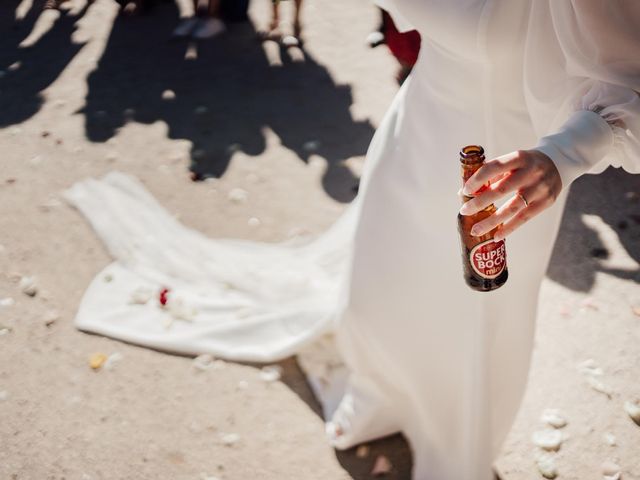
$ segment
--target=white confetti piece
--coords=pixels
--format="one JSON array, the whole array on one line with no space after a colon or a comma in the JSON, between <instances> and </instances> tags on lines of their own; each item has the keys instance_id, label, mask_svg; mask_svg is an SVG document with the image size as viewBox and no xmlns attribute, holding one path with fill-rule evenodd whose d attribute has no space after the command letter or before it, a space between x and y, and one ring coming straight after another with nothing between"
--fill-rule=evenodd
<instances>
[{"instance_id":1,"label":"white confetti piece","mask_svg":"<svg viewBox=\"0 0 640 480\"><path fill-rule=\"evenodd\" d=\"M557 477L558 473L554 457L550 455L541 455L536 461L536 465L539 471L544 478L550 479L554 479Z\"/></svg>"},{"instance_id":2,"label":"white confetti piece","mask_svg":"<svg viewBox=\"0 0 640 480\"><path fill-rule=\"evenodd\" d=\"M235 203L239 203L244 202L246 201L248 197L248 193L246 190L239 188L235 188L228 192L228 199Z\"/></svg>"},{"instance_id":3,"label":"white confetti piece","mask_svg":"<svg viewBox=\"0 0 640 480\"><path fill-rule=\"evenodd\" d=\"M566 419L560 414L559 410L555 409L547 409L543 411L541 417L541 421L555 428L562 428L567 425Z\"/></svg>"},{"instance_id":4,"label":"white confetti piece","mask_svg":"<svg viewBox=\"0 0 640 480\"><path fill-rule=\"evenodd\" d=\"M384 455L377 456L371 471L371 475L376 476L381 476L390 473L393 467L391 461Z\"/></svg>"},{"instance_id":5,"label":"white confetti piece","mask_svg":"<svg viewBox=\"0 0 640 480\"><path fill-rule=\"evenodd\" d=\"M532 438L533 443L537 446L545 450L552 451L557 451L560 447L562 442L563 436L561 431L548 429L547 430L539 431L533 433Z\"/></svg>"},{"instance_id":6,"label":"white confetti piece","mask_svg":"<svg viewBox=\"0 0 640 480\"><path fill-rule=\"evenodd\" d=\"M32 297L36 296L38 290L36 284L35 277L22 277L19 284L21 291L26 295Z\"/></svg>"},{"instance_id":7,"label":"white confetti piece","mask_svg":"<svg viewBox=\"0 0 640 480\"><path fill-rule=\"evenodd\" d=\"M624 405L624 409L631 419L640 427L640 402L626 401Z\"/></svg>"},{"instance_id":8,"label":"white confetti piece","mask_svg":"<svg viewBox=\"0 0 640 480\"><path fill-rule=\"evenodd\" d=\"M271 366L266 366L261 369L260 374L260 378L264 381L268 383L277 381L281 378L282 372L282 368L278 365L269 365Z\"/></svg>"},{"instance_id":9,"label":"white confetti piece","mask_svg":"<svg viewBox=\"0 0 640 480\"><path fill-rule=\"evenodd\" d=\"M197 370L204 371L208 370L212 368L214 364L214 359L212 355L208 354L203 354L194 358L192 364L193 368Z\"/></svg>"},{"instance_id":10,"label":"white confetti piece","mask_svg":"<svg viewBox=\"0 0 640 480\"><path fill-rule=\"evenodd\" d=\"M146 287L138 287L131 293L129 301L130 304L135 304L142 305L147 304L151 300L154 295L154 291L150 288Z\"/></svg>"}]
</instances>

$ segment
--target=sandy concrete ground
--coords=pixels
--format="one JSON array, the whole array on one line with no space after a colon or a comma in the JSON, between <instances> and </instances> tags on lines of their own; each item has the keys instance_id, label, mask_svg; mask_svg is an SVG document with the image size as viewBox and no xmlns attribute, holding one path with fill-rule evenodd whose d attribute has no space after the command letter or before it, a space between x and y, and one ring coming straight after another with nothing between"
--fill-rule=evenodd
<instances>
[{"instance_id":1,"label":"sandy concrete ground","mask_svg":"<svg viewBox=\"0 0 640 480\"><path fill-rule=\"evenodd\" d=\"M256 366L227 363L221 370L195 371L190 360L75 331L71 320L86 285L110 259L99 241L78 213L61 202L58 194L77 180L118 169L138 176L158 199L188 225L212 236L277 241L297 232L321 233L352 199L368 142L394 93L394 63L384 49L368 50L363 39L377 22L376 13L367 0L328 2L309 0L305 13L306 51L283 52L275 45L255 42L254 29L266 25L269 2L254 0L251 13L255 25L234 25L226 37L200 45L167 41L179 13L170 3L161 5L150 17L119 19L112 1L100 0L86 10L79 2L72 13L62 16L41 39L31 35L36 9L17 25L11 21L17 2L3 2L0 8L0 70L0 144L2 148L0 179L0 299L11 298L0 309L0 479L282 479L367 479L377 454L389 455L395 468L384 478L409 479L411 456L400 435L374 443L367 458L358 458L354 451L338 453L327 446L319 410L294 359L286 360L283 382L264 384ZM550 269L542 291L536 348L528 390L520 413L497 464L504 480L538 479L531 434L543 427L539 417L544 408L558 408L568 421L563 446L556 455L560 479L602 479L601 462L611 459L621 465L624 480L640 479L640 429L623 410L624 402L640 396L640 316L631 309L640 306L640 178L611 170L600 176L583 177L574 185ZM604 371L597 380L610 390L609 395L595 391L577 365L589 359ZM91 371L87 360L94 352L123 355L111 370ZM21 276L35 276L39 293L32 298L20 292ZM249 191L249 199L243 204L228 202L227 193L238 186ZM189 168L214 180L197 183L189 181ZM239 434L238 443L225 446L225 434ZM605 434L615 435L615 446L608 445ZM46 18L36 24L36 31L46 28ZM257 227L247 221L253 216L261 220ZM26 37L33 46L19 48Z\"/></svg>"}]
</instances>

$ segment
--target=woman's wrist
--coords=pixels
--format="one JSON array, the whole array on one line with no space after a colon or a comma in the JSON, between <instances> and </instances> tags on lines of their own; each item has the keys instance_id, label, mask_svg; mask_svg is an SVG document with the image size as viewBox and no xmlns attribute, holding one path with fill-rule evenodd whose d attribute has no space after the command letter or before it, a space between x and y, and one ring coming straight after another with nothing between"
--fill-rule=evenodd
<instances>
[{"instance_id":1,"label":"woman's wrist","mask_svg":"<svg viewBox=\"0 0 640 480\"><path fill-rule=\"evenodd\" d=\"M580 110L573 113L557 133L552 134L542 137L534 149L548 156L553 162L559 172L563 187L567 187L577 178L587 172L610 152L613 145L614 135L610 125L598 113L588 110Z\"/></svg>"}]
</instances>

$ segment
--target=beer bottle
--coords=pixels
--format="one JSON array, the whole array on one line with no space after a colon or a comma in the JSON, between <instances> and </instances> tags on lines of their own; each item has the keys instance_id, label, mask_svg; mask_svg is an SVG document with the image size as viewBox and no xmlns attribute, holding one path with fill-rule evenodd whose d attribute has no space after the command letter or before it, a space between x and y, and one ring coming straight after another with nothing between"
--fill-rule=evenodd
<instances>
[{"instance_id":1,"label":"beer bottle","mask_svg":"<svg viewBox=\"0 0 640 480\"><path fill-rule=\"evenodd\" d=\"M492 239L498 227L481 236L473 236L470 232L473 225L493 214L496 210L495 204L491 204L483 210L473 215L464 215L458 214L458 225L461 241L462 256L465 281L472 289L485 292L494 290L500 287L507 281L508 273L506 262L506 252L504 239L496 242ZM460 157L462 180L463 185L484 163L485 159L483 147L476 145L464 146L460 152ZM472 195L463 197L464 202L468 201L489 187L488 182Z\"/></svg>"}]
</instances>

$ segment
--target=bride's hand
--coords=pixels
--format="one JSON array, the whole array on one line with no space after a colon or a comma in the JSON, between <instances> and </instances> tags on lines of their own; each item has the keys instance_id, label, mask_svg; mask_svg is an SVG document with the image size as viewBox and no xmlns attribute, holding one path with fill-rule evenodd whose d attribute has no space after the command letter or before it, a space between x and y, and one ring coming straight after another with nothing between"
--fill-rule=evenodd
<instances>
[{"instance_id":1,"label":"bride's hand","mask_svg":"<svg viewBox=\"0 0 640 480\"><path fill-rule=\"evenodd\" d=\"M460 210L461 215L472 215L504 197L511 196L494 214L475 224L470 233L476 236L483 235L502 223L494 236L495 240L502 239L526 222L552 205L561 191L562 185L559 173L551 159L546 155L536 150L520 150L488 161L469 178L463 189L464 195L471 195L488 182L492 185L479 195L465 203Z\"/></svg>"}]
</instances>

